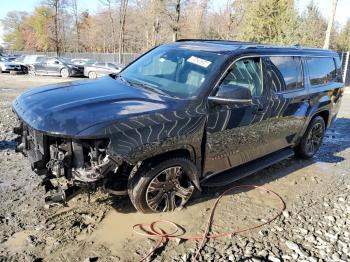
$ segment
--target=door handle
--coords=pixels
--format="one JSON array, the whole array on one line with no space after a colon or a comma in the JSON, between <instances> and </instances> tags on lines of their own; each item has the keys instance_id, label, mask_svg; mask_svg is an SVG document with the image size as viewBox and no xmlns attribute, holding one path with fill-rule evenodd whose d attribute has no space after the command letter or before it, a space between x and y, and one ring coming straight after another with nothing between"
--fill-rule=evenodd
<instances>
[{"instance_id":1,"label":"door handle","mask_svg":"<svg viewBox=\"0 0 350 262\"><path fill-rule=\"evenodd\" d=\"M310 98L304 98L306 99L302 99L301 102L310 102Z\"/></svg>"},{"instance_id":2,"label":"door handle","mask_svg":"<svg viewBox=\"0 0 350 262\"><path fill-rule=\"evenodd\" d=\"M253 111L253 114L260 115L264 114L265 113L265 109L262 107L256 106Z\"/></svg>"}]
</instances>

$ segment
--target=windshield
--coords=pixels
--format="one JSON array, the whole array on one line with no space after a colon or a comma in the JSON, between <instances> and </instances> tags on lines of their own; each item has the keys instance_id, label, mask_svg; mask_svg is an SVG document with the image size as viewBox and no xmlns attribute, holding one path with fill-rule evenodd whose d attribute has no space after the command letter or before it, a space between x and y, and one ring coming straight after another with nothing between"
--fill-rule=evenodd
<instances>
[{"instance_id":1,"label":"windshield","mask_svg":"<svg viewBox=\"0 0 350 262\"><path fill-rule=\"evenodd\" d=\"M125 80L134 84L139 84L154 89L172 96L183 98L189 98L198 94L206 79L215 72L214 67L222 62L224 55L216 52L209 51L195 50L188 48L169 46L161 46L146 54L125 69L120 74Z\"/></svg>"}]
</instances>

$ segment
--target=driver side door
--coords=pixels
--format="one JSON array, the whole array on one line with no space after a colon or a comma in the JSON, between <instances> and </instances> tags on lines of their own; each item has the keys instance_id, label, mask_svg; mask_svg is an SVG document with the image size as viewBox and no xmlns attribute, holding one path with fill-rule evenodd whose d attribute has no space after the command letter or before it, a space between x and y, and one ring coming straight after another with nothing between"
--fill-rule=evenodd
<instances>
[{"instance_id":1,"label":"driver side door","mask_svg":"<svg viewBox=\"0 0 350 262\"><path fill-rule=\"evenodd\" d=\"M268 128L269 117L268 112L268 88L265 88L263 75L265 71L265 64L263 59L258 57L243 58L235 62L229 69L217 88L212 95L208 98L209 102L208 122L206 132L207 139L206 148L205 175L217 173L242 164L258 158L269 153ZM244 96L249 92L249 97L242 97L242 92L237 92L237 89L243 90Z\"/></svg>"}]
</instances>

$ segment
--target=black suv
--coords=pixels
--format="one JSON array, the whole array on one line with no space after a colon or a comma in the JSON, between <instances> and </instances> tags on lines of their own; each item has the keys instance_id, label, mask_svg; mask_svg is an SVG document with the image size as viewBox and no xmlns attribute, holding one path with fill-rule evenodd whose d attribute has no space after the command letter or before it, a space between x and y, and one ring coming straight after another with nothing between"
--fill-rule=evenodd
<instances>
[{"instance_id":1,"label":"black suv","mask_svg":"<svg viewBox=\"0 0 350 262\"><path fill-rule=\"evenodd\" d=\"M204 40L183 40L173 43L165 44L150 50L117 74L107 76L95 81L78 81L35 89L22 94L13 103L13 108L20 120L20 126L13 131L19 135L17 149L30 157L33 169L38 173L46 175L51 196L48 200L65 200L67 193L77 188L95 188L100 185L113 194L128 194L136 209L142 212L155 212L170 211L182 206L203 186L219 186L227 184L294 154L307 158L312 157L320 147L326 128L335 120L344 88L341 78L341 67L338 55L328 50L293 47L270 46L244 42Z\"/></svg>"}]
</instances>

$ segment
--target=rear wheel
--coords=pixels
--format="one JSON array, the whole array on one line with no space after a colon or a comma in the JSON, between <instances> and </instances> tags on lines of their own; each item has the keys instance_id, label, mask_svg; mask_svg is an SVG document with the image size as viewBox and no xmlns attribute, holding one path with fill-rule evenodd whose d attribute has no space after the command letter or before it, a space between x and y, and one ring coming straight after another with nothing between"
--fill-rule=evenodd
<instances>
[{"instance_id":1,"label":"rear wheel","mask_svg":"<svg viewBox=\"0 0 350 262\"><path fill-rule=\"evenodd\" d=\"M67 68L63 68L61 71L61 77L64 78L68 78L69 76L69 72Z\"/></svg>"},{"instance_id":2,"label":"rear wheel","mask_svg":"<svg viewBox=\"0 0 350 262\"><path fill-rule=\"evenodd\" d=\"M189 160L185 158L174 158L143 168L141 167L132 178L130 178L128 185L128 193L132 203L138 211L146 213L157 212L162 212L173 211L177 208L183 207L188 201L195 191L195 187L190 179L189 173L197 172L196 166Z\"/></svg>"},{"instance_id":3,"label":"rear wheel","mask_svg":"<svg viewBox=\"0 0 350 262\"><path fill-rule=\"evenodd\" d=\"M322 143L325 132L325 124L324 119L320 116L316 116L316 117L312 119L298 146L295 149L297 155L303 158L307 159L312 157L317 152L320 147Z\"/></svg>"},{"instance_id":4,"label":"rear wheel","mask_svg":"<svg viewBox=\"0 0 350 262\"><path fill-rule=\"evenodd\" d=\"M97 78L97 74L95 72L91 71L91 73L90 71L88 75L89 79L96 79Z\"/></svg>"}]
</instances>

